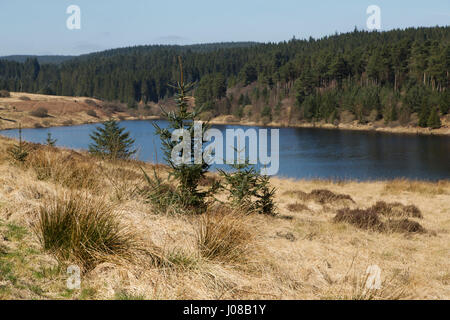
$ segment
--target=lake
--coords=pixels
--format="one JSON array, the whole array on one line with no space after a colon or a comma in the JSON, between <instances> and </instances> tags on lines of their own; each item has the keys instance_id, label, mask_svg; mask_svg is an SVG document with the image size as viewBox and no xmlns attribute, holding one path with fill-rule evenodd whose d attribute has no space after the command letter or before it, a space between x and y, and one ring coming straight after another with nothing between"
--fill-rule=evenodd
<instances>
[{"instance_id":1,"label":"lake","mask_svg":"<svg viewBox=\"0 0 450 320\"><path fill-rule=\"evenodd\" d=\"M369 180L400 178L421 179L429 180L450 179L450 137L390 134L384 133L304 128L280 128L280 154L279 158L280 166L278 176L293 178L315 178ZM23 129L23 139L31 142L44 143L49 132L58 140L56 145L76 149L87 149L90 142L90 134L100 124L89 124L77 126L48 128ZM139 160L163 163L159 140L151 121L123 121L119 123L128 130L136 141ZM258 127L244 127L233 125L213 125L225 134L226 129L241 128L245 130ZM0 131L0 135L18 138L18 130ZM167 126L167 121L157 120L158 124L163 127Z\"/></svg>"}]
</instances>

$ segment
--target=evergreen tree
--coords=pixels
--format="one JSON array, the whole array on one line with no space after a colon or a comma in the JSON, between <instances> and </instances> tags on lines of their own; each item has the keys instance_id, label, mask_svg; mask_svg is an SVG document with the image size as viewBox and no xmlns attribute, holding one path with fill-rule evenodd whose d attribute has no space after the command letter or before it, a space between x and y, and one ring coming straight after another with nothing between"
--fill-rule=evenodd
<instances>
[{"instance_id":1,"label":"evergreen tree","mask_svg":"<svg viewBox=\"0 0 450 320\"><path fill-rule=\"evenodd\" d=\"M29 154L29 148L28 148L26 143L22 140L22 128L20 124L19 125L19 143L14 145L10 148L7 151L13 162L18 163L20 164L25 162Z\"/></svg>"},{"instance_id":2,"label":"evergreen tree","mask_svg":"<svg viewBox=\"0 0 450 320\"><path fill-rule=\"evenodd\" d=\"M427 126L433 129L437 129L441 127L441 121L438 113L437 108L432 108L432 110L428 119Z\"/></svg>"},{"instance_id":3,"label":"evergreen tree","mask_svg":"<svg viewBox=\"0 0 450 320\"><path fill-rule=\"evenodd\" d=\"M128 159L137 152L133 147L135 140L131 138L129 132L125 132L125 128L121 128L115 120L112 119L103 123L103 127L98 127L90 136L93 141L93 143L89 145L89 153L110 159Z\"/></svg>"},{"instance_id":4,"label":"evergreen tree","mask_svg":"<svg viewBox=\"0 0 450 320\"><path fill-rule=\"evenodd\" d=\"M194 135L195 124L199 119L202 108L196 108L192 111L188 111L188 99L187 94L192 88L192 84L184 82L183 69L181 59L179 56L180 72L180 79L177 83L176 88L178 92L175 96L175 100L177 107L176 111L168 112L162 110L169 123L168 128L161 128L155 122L156 133L160 136L164 153L165 160L169 165L171 169L170 173L178 182L178 191L182 207L198 213L204 212L207 206L206 201L206 197L214 191L206 192L199 190L199 183L204 177L210 166L203 160L202 141L197 141ZM175 130L183 130L188 132L191 139L190 163L177 163L172 157L172 149L182 141L172 141L172 133ZM201 163L194 161L195 153L201 151ZM202 138L204 133L209 127L208 123L203 123L202 128ZM180 154L181 158L187 155Z\"/></svg>"},{"instance_id":5,"label":"evergreen tree","mask_svg":"<svg viewBox=\"0 0 450 320\"><path fill-rule=\"evenodd\" d=\"M57 141L57 139L54 139L52 138L52 134L49 132L48 131L46 142L47 146L54 147Z\"/></svg>"}]
</instances>

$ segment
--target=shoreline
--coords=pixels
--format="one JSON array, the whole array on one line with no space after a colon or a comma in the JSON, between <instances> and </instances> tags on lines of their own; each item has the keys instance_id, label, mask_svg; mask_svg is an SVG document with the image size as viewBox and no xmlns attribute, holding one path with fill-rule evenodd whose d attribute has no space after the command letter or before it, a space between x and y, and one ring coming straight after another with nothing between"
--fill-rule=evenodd
<instances>
[{"instance_id":1,"label":"shoreline","mask_svg":"<svg viewBox=\"0 0 450 320\"><path fill-rule=\"evenodd\" d=\"M94 98L82 97L54 96L16 92L11 92L10 98L0 98L0 130L6 130L17 129L20 123L23 128L47 128L101 123L111 118L120 121L155 120L165 120L159 115L149 115L137 114L127 110L109 112L103 107L103 102ZM261 121L250 121L246 119L239 120L232 115L221 115L208 120L210 124L225 125L254 126L276 128L313 128L322 129L399 134L433 136L450 136L450 115L442 117L442 127L438 129L423 128L415 126L387 126L381 121L364 124L359 124L356 120L336 125L322 121L314 123L308 122L273 121L268 123ZM47 110L48 114L43 116L36 116L31 113L39 108Z\"/></svg>"},{"instance_id":2,"label":"shoreline","mask_svg":"<svg viewBox=\"0 0 450 320\"><path fill-rule=\"evenodd\" d=\"M210 120L210 124L225 125L255 126L275 128L302 128L319 129L336 130L349 131L370 132L392 134L412 135L435 136L450 136L450 128L445 127L433 130L428 128L412 127L395 127L391 128L387 127L375 127L371 125L364 125L344 124L334 125L326 123L321 123L317 124L311 123L285 124L278 122L273 122L266 124L255 122L224 121L220 119L215 118Z\"/></svg>"},{"instance_id":3,"label":"shoreline","mask_svg":"<svg viewBox=\"0 0 450 320\"><path fill-rule=\"evenodd\" d=\"M238 121L225 121L218 117L210 120L209 123L213 125L235 125L249 127L253 126L273 128L297 128L320 129L361 132L390 134L401 135L439 136L450 136L450 128L433 129L416 127L375 127L371 125L364 125L344 124L334 125L326 123L321 123L317 124L311 123L285 124L278 122L273 122L266 124L259 122L252 122L246 121L242 122ZM22 129L39 129L63 127L68 127L91 124L99 124L110 119L108 118L99 119L99 121L93 121L77 122L70 125L64 124L56 124L49 126L44 126L37 128L30 125L22 125ZM116 117L111 118L118 121L134 121L157 120L166 120L159 116L140 116L138 117L126 117L122 118ZM14 127L9 127L5 128L1 128L0 131L13 130L19 129Z\"/></svg>"}]
</instances>

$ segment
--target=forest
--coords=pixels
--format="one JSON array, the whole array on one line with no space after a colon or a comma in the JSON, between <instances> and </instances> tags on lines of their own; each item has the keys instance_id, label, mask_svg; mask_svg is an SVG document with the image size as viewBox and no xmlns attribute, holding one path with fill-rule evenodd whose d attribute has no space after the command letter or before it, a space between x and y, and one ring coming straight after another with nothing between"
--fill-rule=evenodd
<instances>
[{"instance_id":1,"label":"forest","mask_svg":"<svg viewBox=\"0 0 450 320\"><path fill-rule=\"evenodd\" d=\"M61 63L39 63L37 58L29 58L23 63L0 59L0 90L70 96L85 96L125 104L130 108L138 108L163 101L173 96L174 88L170 86L178 79L178 56L182 58L186 80L195 84L193 94L197 105L205 108L210 116L232 115L239 119L250 119L268 123L273 121L306 122L324 121L330 123L338 123L347 119L365 123L379 121L424 127L439 128L441 124L440 117L448 114L450 107L450 27L435 27L431 28L412 28L382 32L354 31L349 33L327 36L320 39L294 39L278 43L237 42L182 46L154 45L116 49L80 56Z\"/></svg>"}]
</instances>

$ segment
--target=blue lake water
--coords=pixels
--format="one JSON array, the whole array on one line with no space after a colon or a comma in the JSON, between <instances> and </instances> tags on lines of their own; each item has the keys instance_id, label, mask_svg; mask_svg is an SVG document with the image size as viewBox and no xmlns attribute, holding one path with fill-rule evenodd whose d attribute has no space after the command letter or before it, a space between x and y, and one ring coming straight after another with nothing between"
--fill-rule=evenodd
<instances>
[{"instance_id":1,"label":"blue lake water","mask_svg":"<svg viewBox=\"0 0 450 320\"><path fill-rule=\"evenodd\" d=\"M294 178L318 178L366 180L400 178L423 179L429 180L450 179L450 137L436 136L403 135L369 132L331 130L308 128L280 128L279 172L278 176ZM28 141L40 143L44 143L49 131L57 141L56 145L76 149L87 149L91 142L90 135L99 124L89 124L79 126L48 128L23 129L23 138ZM127 129L135 140L139 159L152 162L163 162L159 140L151 121L123 121L119 124ZM260 129L260 127L244 127L233 125L213 125L222 132L225 138L225 130L239 128L246 130L250 128ZM18 130L0 131L1 135L18 138ZM162 127L166 126L167 122L158 119L157 123Z\"/></svg>"}]
</instances>

